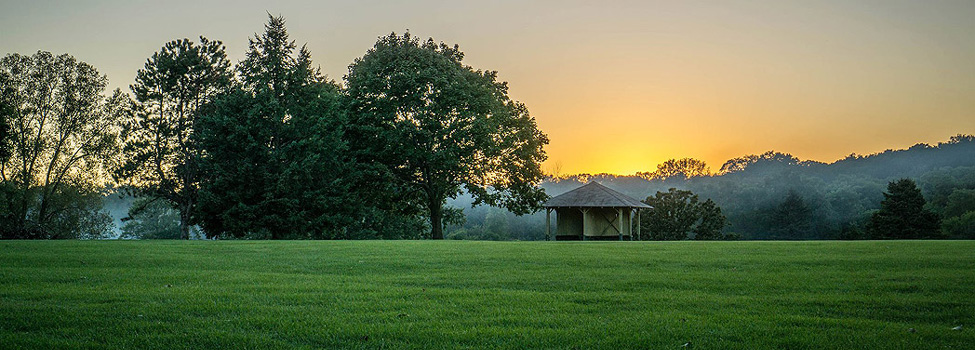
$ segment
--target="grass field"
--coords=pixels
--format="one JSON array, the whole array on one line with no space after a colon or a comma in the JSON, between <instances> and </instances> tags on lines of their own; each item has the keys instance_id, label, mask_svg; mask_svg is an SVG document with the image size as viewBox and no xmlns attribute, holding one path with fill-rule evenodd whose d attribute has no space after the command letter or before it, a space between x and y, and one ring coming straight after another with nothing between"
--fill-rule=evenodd
<instances>
[{"instance_id":1,"label":"grass field","mask_svg":"<svg viewBox=\"0 0 975 350\"><path fill-rule=\"evenodd\" d=\"M790 349L975 349L975 241L879 242L499 242L362 241L350 242L296 241L277 242L259 241L185 242L159 241L5 241L0 242L0 347L5 349L116 348L142 349L199 348L440 348L683 349L775 348Z\"/></svg>"}]
</instances>

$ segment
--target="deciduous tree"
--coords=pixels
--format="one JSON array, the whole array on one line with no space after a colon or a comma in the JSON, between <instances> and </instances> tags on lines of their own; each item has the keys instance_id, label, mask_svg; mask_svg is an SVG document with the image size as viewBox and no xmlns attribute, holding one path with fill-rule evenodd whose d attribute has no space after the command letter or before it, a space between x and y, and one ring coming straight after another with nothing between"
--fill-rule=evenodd
<instances>
[{"instance_id":1,"label":"deciduous tree","mask_svg":"<svg viewBox=\"0 0 975 350\"><path fill-rule=\"evenodd\" d=\"M477 70L463 63L464 54L456 47L429 40L422 42L408 33L399 36L394 33L382 38L362 57L355 60L346 78L352 118L348 138L360 163L381 165L373 171L383 177L385 198L398 205L425 211L431 222L431 238L442 239L445 200L465 191L473 195L476 203L500 206L520 215L538 210L546 195L536 184L544 177L539 164L547 158L542 148L548 141L524 105L509 98L506 83L497 81L497 72Z\"/></svg>"},{"instance_id":2,"label":"deciduous tree","mask_svg":"<svg viewBox=\"0 0 975 350\"><path fill-rule=\"evenodd\" d=\"M727 225L726 218L722 213L721 208L716 205L711 199L708 199L701 204L699 208L701 219L693 230L695 240L721 240L729 238L721 232Z\"/></svg>"},{"instance_id":3,"label":"deciduous tree","mask_svg":"<svg viewBox=\"0 0 975 350\"><path fill-rule=\"evenodd\" d=\"M710 176L710 169L704 161L692 158L683 158L681 159L671 159L657 165L657 170L651 173L641 173L641 175L648 179L673 180L684 180L695 177Z\"/></svg>"},{"instance_id":4,"label":"deciduous tree","mask_svg":"<svg viewBox=\"0 0 975 350\"><path fill-rule=\"evenodd\" d=\"M659 192L643 201L654 208L642 210L646 216L642 221L642 228L649 233L648 238L652 240L683 240L688 239L691 232L695 233L695 239L702 240L716 240L724 237L721 231L726 225L725 218L716 204L709 199L701 203L698 196L690 191L670 188L668 192Z\"/></svg>"},{"instance_id":5,"label":"deciduous tree","mask_svg":"<svg viewBox=\"0 0 975 350\"><path fill-rule=\"evenodd\" d=\"M10 148L11 144L10 139L11 134L10 121L14 118L16 111L11 101L7 101L9 96L13 96L14 91L8 82L9 79L5 71L0 70L0 87L6 87L7 90L0 91L0 164L5 163L10 155Z\"/></svg>"},{"instance_id":6,"label":"deciduous tree","mask_svg":"<svg viewBox=\"0 0 975 350\"><path fill-rule=\"evenodd\" d=\"M110 225L101 209L101 191L109 178L106 168L117 152L119 114L115 109L121 99L119 92L107 100L103 94L108 79L90 65L66 54L56 56L48 52L41 51L31 56L11 54L0 59L0 90L10 128L10 157L0 163L0 181L3 185L3 208L0 220L4 237L29 238L69 238L98 236L105 233Z\"/></svg>"}]
</instances>

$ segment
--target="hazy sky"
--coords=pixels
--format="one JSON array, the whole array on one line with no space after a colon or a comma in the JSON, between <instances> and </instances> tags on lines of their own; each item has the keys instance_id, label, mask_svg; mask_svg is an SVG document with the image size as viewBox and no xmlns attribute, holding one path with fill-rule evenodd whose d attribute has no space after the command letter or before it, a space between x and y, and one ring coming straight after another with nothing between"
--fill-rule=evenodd
<instances>
[{"instance_id":1,"label":"hazy sky","mask_svg":"<svg viewBox=\"0 0 975 350\"><path fill-rule=\"evenodd\" d=\"M341 79L353 59L362 55L382 35L409 29L412 34L460 45L468 64L481 69L498 70L501 78L509 82L511 97L525 103L549 137L547 171L561 165L561 173L604 172L627 174L651 169L668 158L692 157L704 159L716 170L728 158L772 150L788 152L807 160L833 161L852 152L868 153L946 140L950 135L975 131L975 1L782 1L435 1L132 1L0 1L0 53L47 51L72 54L108 75L112 87L127 88L147 58L169 40L202 35L224 42L233 61L242 58L249 37L262 30L268 13L285 15L292 38L309 46L314 59L331 78Z\"/></svg>"}]
</instances>

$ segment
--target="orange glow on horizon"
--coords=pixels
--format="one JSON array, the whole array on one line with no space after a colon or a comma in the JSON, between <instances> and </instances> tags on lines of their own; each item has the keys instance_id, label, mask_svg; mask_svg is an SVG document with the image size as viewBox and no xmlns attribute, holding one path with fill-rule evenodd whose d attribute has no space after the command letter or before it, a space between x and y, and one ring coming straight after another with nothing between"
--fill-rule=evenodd
<instances>
[{"instance_id":1,"label":"orange glow on horizon","mask_svg":"<svg viewBox=\"0 0 975 350\"><path fill-rule=\"evenodd\" d=\"M525 103L550 141L543 170L564 174L591 173L631 174L651 170L666 159L690 157L705 160L715 172L727 159L773 150L812 160L832 162L851 153L866 154L942 141L957 133L975 134L975 31L975 2L896 2L737 0L705 2L659 0L595 2L542 0L473 2L424 0L409 2L269 2L259 0L138 2L110 0L105 3L65 2L56 6L43 2L10 2L0 14L0 43L5 53L47 51L70 54L93 65L110 78L110 88L126 89L143 63L167 41L204 35L223 42L232 61L243 59L248 37L262 30L268 12L286 17L290 36L299 46L306 43L315 63L331 78L341 81L352 61L366 52L380 35L408 30L418 36L461 46L466 63L477 69L498 70L500 79L509 82L510 97Z\"/></svg>"}]
</instances>

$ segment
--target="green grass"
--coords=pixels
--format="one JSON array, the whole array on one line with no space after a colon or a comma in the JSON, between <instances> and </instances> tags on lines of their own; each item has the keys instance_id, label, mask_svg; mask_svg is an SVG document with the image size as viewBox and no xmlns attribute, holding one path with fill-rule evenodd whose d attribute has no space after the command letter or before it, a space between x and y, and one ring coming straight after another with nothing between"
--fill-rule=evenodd
<instances>
[{"instance_id":1,"label":"green grass","mask_svg":"<svg viewBox=\"0 0 975 350\"><path fill-rule=\"evenodd\" d=\"M0 241L0 347L5 349L116 348L143 349L198 348L443 348L680 349L689 341L694 349L799 349L975 349L975 241L878 242L499 242L360 241L354 242L291 241L176 242L170 241Z\"/></svg>"}]
</instances>

